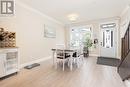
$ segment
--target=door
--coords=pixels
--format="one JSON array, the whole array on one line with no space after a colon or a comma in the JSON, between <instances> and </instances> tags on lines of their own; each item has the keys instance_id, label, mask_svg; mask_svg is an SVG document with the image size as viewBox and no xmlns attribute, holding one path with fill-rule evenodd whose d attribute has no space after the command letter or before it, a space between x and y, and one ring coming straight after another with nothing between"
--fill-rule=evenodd
<instances>
[{"instance_id":1,"label":"door","mask_svg":"<svg viewBox=\"0 0 130 87\"><path fill-rule=\"evenodd\" d=\"M117 58L116 57L116 29L115 24L111 24L109 25L108 23L107 26L106 24L104 28L104 24L101 28L101 36L100 51L100 56L105 57Z\"/></svg>"},{"instance_id":2,"label":"door","mask_svg":"<svg viewBox=\"0 0 130 87\"><path fill-rule=\"evenodd\" d=\"M91 28L89 25L88 27L82 26L84 27L80 26L82 27L73 27L71 30L70 42L70 46L74 48L76 48L83 47L85 42L86 42L86 38L91 38L91 31L92 33Z\"/></svg>"}]
</instances>

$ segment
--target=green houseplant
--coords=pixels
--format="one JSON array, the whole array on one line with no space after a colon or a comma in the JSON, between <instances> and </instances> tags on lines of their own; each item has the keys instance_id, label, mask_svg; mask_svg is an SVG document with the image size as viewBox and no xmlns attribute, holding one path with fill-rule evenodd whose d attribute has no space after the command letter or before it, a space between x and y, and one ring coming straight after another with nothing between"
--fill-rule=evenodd
<instances>
[{"instance_id":1,"label":"green houseplant","mask_svg":"<svg viewBox=\"0 0 130 87\"><path fill-rule=\"evenodd\" d=\"M89 48L93 46L92 40L91 39L87 37L85 40L84 45L83 52L84 50L84 57L88 57L89 55Z\"/></svg>"},{"instance_id":2,"label":"green houseplant","mask_svg":"<svg viewBox=\"0 0 130 87\"><path fill-rule=\"evenodd\" d=\"M90 38L86 38L84 46L88 48L92 47L93 44L91 39Z\"/></svg>"}]
</instances>

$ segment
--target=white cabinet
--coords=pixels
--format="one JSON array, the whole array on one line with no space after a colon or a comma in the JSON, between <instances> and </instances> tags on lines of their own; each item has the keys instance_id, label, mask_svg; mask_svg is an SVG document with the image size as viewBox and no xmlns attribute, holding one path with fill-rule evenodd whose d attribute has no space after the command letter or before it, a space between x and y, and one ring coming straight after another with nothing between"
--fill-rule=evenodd
<instances>
[{"instance_id":1,"label":"white cabinet","mask_svg":"<svg viewBox=\"0 0 130 87\"><path fill-rule=\"evenodd\" d=\"M4 76L6 72L5 73L6 68L5 70L6 65L5 67L6 55L4 54L0 54L0 77L3 77Z\"/></svg>"},{"instance_id":2,"label":"white cabinet","mask_svg":"<svg viewBox=\"0 0 130 87\"><path fill-rule=\"evenodd\" d=\"M0 49L0 78L8 75L13 73L18 72L18 60L19 62L18 57L18 48L2 48L4 49Z\"/></svg>"}]
</instances>

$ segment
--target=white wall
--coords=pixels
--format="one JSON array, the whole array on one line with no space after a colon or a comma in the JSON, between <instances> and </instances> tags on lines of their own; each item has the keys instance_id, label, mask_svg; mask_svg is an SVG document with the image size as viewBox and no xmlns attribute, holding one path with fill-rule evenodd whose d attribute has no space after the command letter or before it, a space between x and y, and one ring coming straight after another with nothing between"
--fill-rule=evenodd
<instances>
[{"instance_id":1,"label":"white wall","mask_svg":"<svg viewBox=\"0 0 130 87\"><path fill-rule=\"evenodd\" d=\"M65 43L64 30L64 26L56 21L33 9L19 2L16 2L16 11L15 16L9 17L0 17L0 27L2 27L9 31L16 32L16 43L19 48L20 56L20 62L21 64L30 62L38 59L47 57L51 56L51 49L55 47L56 44L63 44ZM44 24L48 25L49 26L54 27L56 30L56 38L45 38L44 35Z\"/></svg>"},{"instance_id":2,"label":"white wall","mask_svg":"<svg viewBox=\"0 0 130 87\"><path fill-rule=\"evenodd\" d=\"M121 37L123 37L125 33L127 28L130 21L130 7L128 5L124 10L122 14L121 15L120 27L121 31L120 33Z\"/></svg>"}]
</instances>

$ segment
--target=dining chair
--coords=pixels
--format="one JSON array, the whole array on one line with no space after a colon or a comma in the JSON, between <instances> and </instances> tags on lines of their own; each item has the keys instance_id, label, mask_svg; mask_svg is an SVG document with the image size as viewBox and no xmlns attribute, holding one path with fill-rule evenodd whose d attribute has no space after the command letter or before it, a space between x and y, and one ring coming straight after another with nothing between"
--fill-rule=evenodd
<instances>
[{"instance_id":1,"label":"dining chair","mask_svg":"<svg viewBox=\"0 0 130 87\"><path fill-rule=\"evenodd\" d=\"M81 46L80 49L80 54L78 55L80 58L82 63L84 63L84 49L83 48L85 47Z\"/></svg>"},{"instance_id":2,"label":"dining chair","mask_svg":"<svg viewBox=\"0 0 130 87\"><path fill-rule=\"evenodd\" d=\"M80 48L77 50L78 51L74 53L73 56L74 62L77 66L78 68L84 63L83 50L84 49Z\"/></svg>"},{"instance_id":3,"label":"dining chair","mask_svg":"<svg viewBox=\"0 0 130 87\"><path fill-rule=\"evenodd\" d=\"M68 64L68 60L70 56L68 53L66 53L64 49L56 49L56 70L57 68L59 63L62 62L62 68L64 72L65 66L66 61Z\"/></svg>"}]
</instances>

